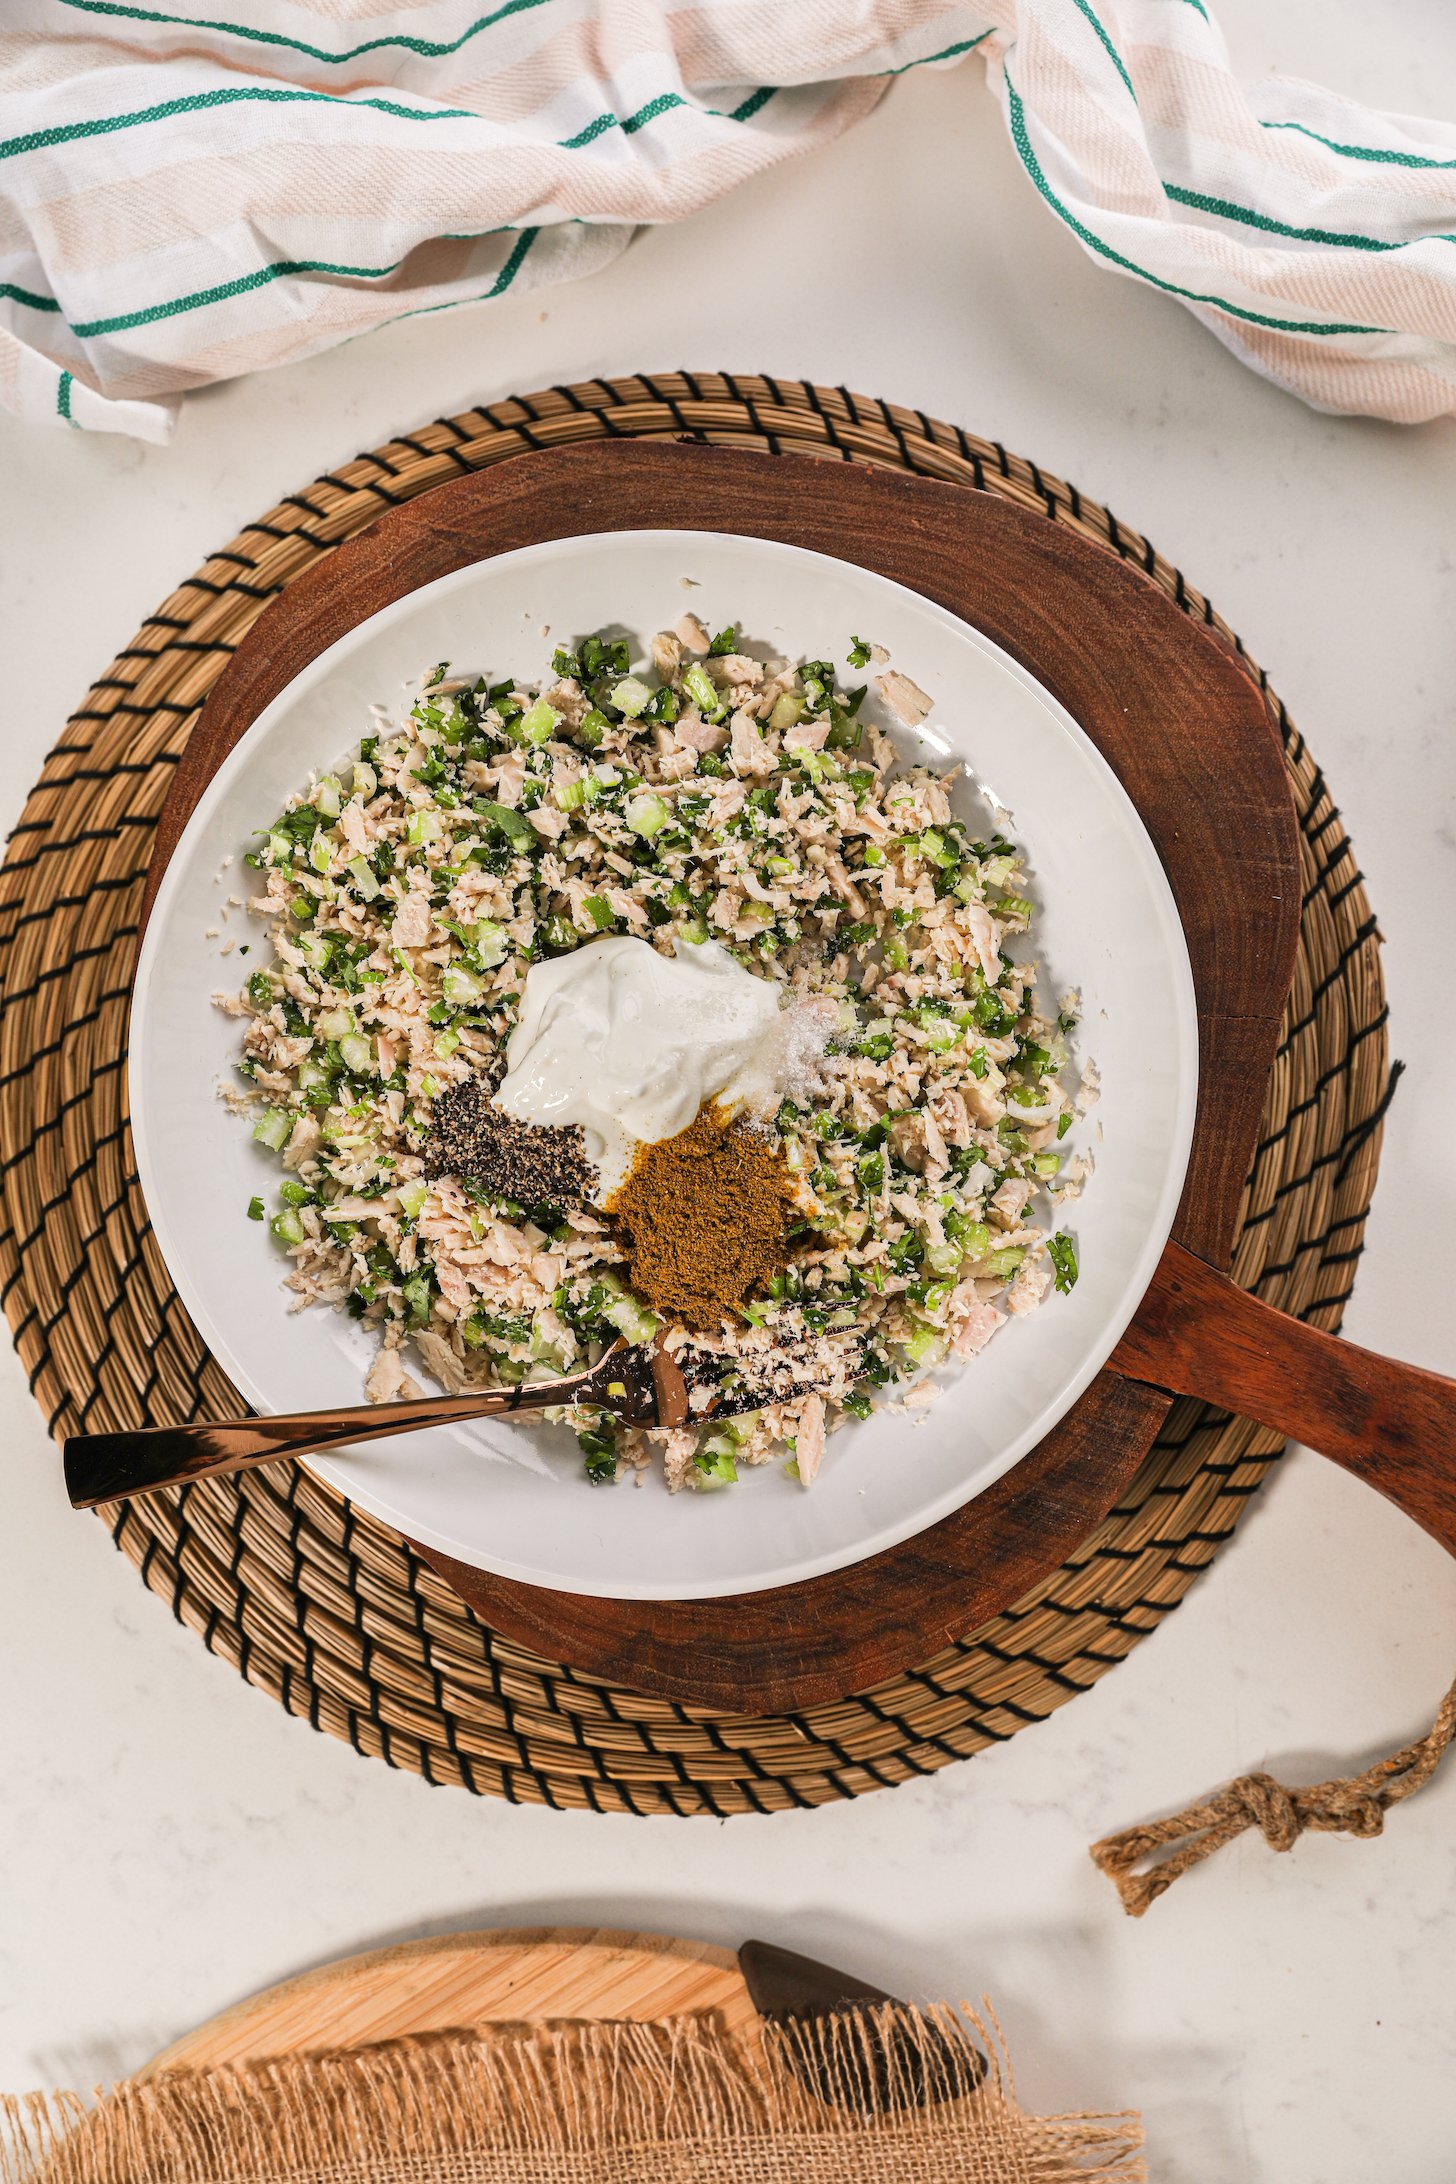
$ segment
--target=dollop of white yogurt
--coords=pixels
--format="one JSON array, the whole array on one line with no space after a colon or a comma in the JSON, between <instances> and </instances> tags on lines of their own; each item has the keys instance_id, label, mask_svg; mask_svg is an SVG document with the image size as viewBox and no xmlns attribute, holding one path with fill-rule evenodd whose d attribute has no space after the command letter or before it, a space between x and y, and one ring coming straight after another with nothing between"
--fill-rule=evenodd
<instances>
[{"instance_id":1,"label":"dollop of white yogurt","mask_svg":"<svg viewBox=\"0 0 1456 2184\"><path fill-rule=\"evenodd\" d=\"M539 1125L580 1125L601 1179L598 1197L606 1200L625 1178L638 1145L670 1138L689 1126L705 1102L718 1099L732 1106L765 1107L773 1098L780 994L776 984L748 973L717 941L679 942L668 957L642 938L613 936L590 941L569 954L535 963L527 973L518 1021L506 1046L507 1073L497 1093L497 1104L523 1122Z\"/></svg>"}]
</instances>

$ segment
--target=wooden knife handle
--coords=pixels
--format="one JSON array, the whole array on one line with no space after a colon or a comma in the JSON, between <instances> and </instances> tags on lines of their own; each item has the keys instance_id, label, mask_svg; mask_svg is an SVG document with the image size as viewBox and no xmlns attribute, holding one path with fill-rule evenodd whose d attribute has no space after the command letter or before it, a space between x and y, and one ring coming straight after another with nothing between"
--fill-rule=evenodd
<instances>
[{"instance_id":1,"label":"wooden knife handle","mask_svg":"<svg viewBox=\"0 0 1456 2184\"><path fill-rule=\"evenodd\" d=\"M1114 1371L1175 1393L1195 1396L1284 1433L1327 1457L1381 1491L1451 1552L1456 1555L1456 1380L1358 1348L1264 1304L1188 1250L1170 1241L1138 1313L1108 1361Z\"/></svg>"}]
</instances>

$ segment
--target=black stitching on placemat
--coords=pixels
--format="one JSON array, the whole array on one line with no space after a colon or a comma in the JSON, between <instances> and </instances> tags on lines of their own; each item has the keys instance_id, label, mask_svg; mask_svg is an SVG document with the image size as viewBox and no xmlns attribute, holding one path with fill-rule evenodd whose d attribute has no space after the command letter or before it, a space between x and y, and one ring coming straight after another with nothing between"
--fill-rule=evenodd
<instances>
[{"instance_id":1,"label":"black stitching on placemat","mask_svg":"<svg viewBox=\"0 0 1456 2184\"><path fill-rule=\"evenodd\" d=\"M1344 1159L1334 1179L1336 1189L1342 1184L1357 1153L1369 1138L1381 1125L1394 1097L1400 1080L1406 1069L1405 1061L1397 1059L1390 1062L1386 1086L1376 1106L1347 1140Z\"/></svg>"}]
</instances>

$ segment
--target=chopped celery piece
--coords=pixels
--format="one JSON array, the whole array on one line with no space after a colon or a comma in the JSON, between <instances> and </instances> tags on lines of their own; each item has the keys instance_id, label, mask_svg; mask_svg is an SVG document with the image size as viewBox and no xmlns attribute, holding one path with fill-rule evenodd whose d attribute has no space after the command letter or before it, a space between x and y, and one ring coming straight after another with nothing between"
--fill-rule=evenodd
<instances>
[{"instance_id":1,"label":"chopped celery piece","mask_svg":"<svg viewBox=\"0 0 1456 2184\"><path fill-rule=\"evenodd\" d=\"M314 806L326 819L338 819L341 810L342 800L341 784L336 776L326 775L319 780L313 799Z\"/></svg>"},{"instance_id":2,"label":"chopped celery piece","mask_svg":"<svg viewBox=\"0 0 1456 2184\"><path fill-rule=\"evenodd\" d=\"M624 814L627 826L639 836L649 839L671 820L671 812L663 798L650 790L631 796L626 806Z\"/></svg>"},{"instance_id":3,"label":"chopped celery piece","mask_svg":"<svg viewBox=\"0 0 1456 2184\"><path fill-rule=\"evenodd\" d=\"M348 869L356 891L366 900L371 900L380 893L380 883L366 859L361 855L350 860Z\"/></svg>"},{"instance_id":4,"label":"chopped celery piece","mask_svg":"<svg viewBox=\"0 0 1456 2184\"><path fill-rule=\"evenodd\" d=\"M909 958L904 942L900 937L896 936L885 943L883 950L883 961L886 968L892 971L902 971L908 968Z\"/></svg>"},{"instance_id":5,"label":"chopped celery piece","mask_svg":"<svg viewBox=\"0 0 1456 2184\"><path fill-rule=\"evenodd\" d=\"M316 1022L316 1029L319 1036L326 1041L339 1041L353 1034L356 1028L353 1017L347 1008L339 1007L321 1013Z\"/></svg>"},{"instance_id":6,"label":"chopped celery piece","mask_svg":"<svg viewBox=\"0 0 1456 2184\"><path fill-rule=\"evenodd\" d=\"M733 1455L726 1449L714 1449L711 1442L694 1456L695 1468L705 1481L713 1485L737 1482L738 1475Z\"/></svg>"},{"instance_id":7,"label":"chopped celery piece","mask_svg":"<svg viewBox=\"0 0 1456 2184\"><path fill-rule=\"evenodd\" d=\"M719 692L701 664L695 661L685 671L682 678L682 688L687 697L695 704L705 720L716 722L724 718L728 710L726 700Z\"/></svg>"},{"instance_id":8,"label":"chopped celery piece","mask_svg":"<svg viewBox=\"0 0 1456 2184\"><path fill-rule=\"evenodd\" d=\"M639 716L651 700L653 694L649 686L635 676L629 675L617 682L611 691L609 701L614 708L630 719Z\"/></svg>"},{"instance_id":9,"label":"chopped celery piece","mask_svg":"<svg viewBox=\"0 0 1456 2184\"><path fill-rule=\"evenodd\" d=\"M1057 1136L1060 1141L1072 1127L1073 1117L1070 1112L1064 1112L1058 1117L1057 1130Z\"/></svg>"},{"instance_id":10,"label":"chopped celery piece","mask_svg":"<svg viewBox=\"0 0 1456 2184\"><path fill-rule=\"evenodd\" d=\"M934 1366L942 1360L948 1349L947 1337L937 1330L928 1327L919 1329L906 1341L905 1348L907 1357L915 1365Z\"/></svg>"},{"instance_id":11,"label":"chopped celery piece","mask_svg":"<svg viewBox=\"0 0 1456 2184\"><path fill-rule=\"evenodd\" d=\"M512 727L511 733L518 740L535 745L545 744L551 738L560 722L561 716L543 699L537 699Z\"/></svg>"},{"instance_id":12,"label":"chopped celery piece","mask_svg":"<svg viewBox=\"0 0 1456 2184\"><path fill-rule=\"evenodd\" d=\"M428 1186L423 1179L414 1179L399 1186L399 1197L401 1208L407 1218L417 1221L419 1217L428 1193Z\"/></svg>"},{"instance_id":13,"label":"chopped celery piece","mask_svg":"<svg viewBox=\"0 0 1456 2184\"><path fill-rule=\"evenodd\" d=\"M623 1294L612 1299L604 1309L603 1316L631 1343L644 1343L650 1341L657 1331L658 1323L657 1316L629 1295Z\"/></svg>"},{"instance_id":14,"label":"chopped celery piece","mask_svg":"<svg viewBox=\"0 0 1456 2184\"><path fill-rule=\"evenodd\" d=\"M439 823L436 813L426 809L410 811L406 821L406 837L409 843L415 846L421 846L435 839L439 830Z\"/></svg>"},{"instance_id":15,"label":"chopped celery piece","mask_svg":"<svg viewBox=\"0 0 1456 2184\"><path fill-rule=\"evenodd\" d=\"M277 1240L287 1246L296 1246L306 1241L307 1233L300 1215L295 1209L287 1208L274 1216L270 1224L272 1233Z\"/></svg>"},{"instance_id":16,"label":"chopped celery piece","mask_svg":"<svg viewBox=\"0 0 1456 2184\"><path fill-rule=\"evenodd\" d=\"M474 929L474 943L477 954L485 970L496 968L510 952L510 938L504 927L487 917L476 921Z\"/></svg>"},{"instance_id":17,"label":"chopped celery piece","mask_svg":"<svg viewBox=\"0 0 1456 2184\"><path fill-rule=\"evenodd\" d=\"M1014 1274L1020 1266L1025 1255L1024 1250L1018 1247L1011 1247L992 1252L981 1261L977 1271L988 1278L1006 1278Z\"/></svg>"},{"instance_id":18,"label":"chopped celery piece","mask_svg":"<svg viewBox=\"0 0 1456 2184\"><path fill-rule=\"evenodd\" d=\"M445 968L442 978L442 996L452 1007L463 1007L473 1005L482 999L484 991L483 980L463 964L453 963Z\"/></svg>"},{"instance_id":19,"label":"chopped celery piece","mask_svg":"<svg viewBox=\"0 0 1456 2184\"><path fill-rule=\"evenodd\" d=\"M575 730L576 740L588 748L596 748L601 742L604 734L612 725L605 714L594 706L583 718Z\"/></svg>"},{"instance_id":20,"label":"chopped celery piece","mask_svg":"<svg viewBox=\"0 0 1456 2184\"><path fill-rule=\"evenodd\" d=\"M354 1075L370 1074L375 1068L375 1054L373 1040L353 1033L340 1040L340 1053L346 1068Z\"/></svg>"},{"instance_id":21,"label":"chopped celery piece","mask_svg":"<svg viewBox=\"0 0 1456 2184\"><path fill-rule=\"evenodd\" d=\"M553 786L553 799L559 809L568 812L583 808L587 801L586 783L579 779Z\"/></svg>"},{"instance_id":22,"label":"chopped celery piece","mask_svg":"<svg viewBox=\"0 0 1456 2184\"><path fill-rule=\"evenodd\" d=\"M354 793L367 802L377 795L379 786L378 774L374 766L362 758L354 763L352 771L352 786Z\"/></svg>"},{"instance_id":23,"label":"chopped celery piece","mask_svg":"<svg viewBox=\"0 0 1456 2184\"><path fill-rule=\"evenodd\" d=\"M441 1059L448 1059L460 1045L460 1033L454 1027L450 1027L440 1033L434 1043L434 1051Z\"/></svg>"},{"instance_id":24,"label":"chopped celery piece","mask_svg":"<svg viewBox=\"0 0 1456 2184\"><path fill-rule=\"evenodd\" d=\"M929 1247L926 1253L926 1264L934 1273L943 1277L953 1276L958 1270L964 1255L964 1248L961 1244L948 1243Z\"/></svg>"},{"instance_id":25,"label":"chopped celery piece","mask_svg":"<svg viewBox=\"0 0 1456 2184\"><path fill-rule=\"evenodd\" d=\"M300 952L311 969L322 972L327 968L332 951L330 940L316 933L301 935L297 944Z\"/></svg>"},{"instance_id":26,"label":"chopped celery piece","mask_svg":"<svg viewBox=\"0 0 1456 2184\"><path fill-rule=\"evenodd\" d=\"M269 860L275 865L288 865L293 861L294 844L290 836L277 830L269 833L267 847Z\"/></svg>"},{"instance_id":27,"label":"chopped celery piece","mask_svg":"<svg viewBox=\"0 0 1456 2184\"><path fill-rule=\"evenodd\" d=\"M321 832L314 837L309 849L309 861L313 870L320 875L328 873L332 862L333 847L327 835Z\"/></svg>"},{"instance_id":28,"label":"chopped celery piece","mask_svg":"<svg viewBox=\"0 0 1456 2184\"><path fill-rule=\"evenodd\" d=\"M604 897L594 894L584 898L583 908L597 930L604 930L613 923L614 913Z\"/></svg>"},{"instance_id":29,"label":"chopped celery piece","mask_svg":"<svg viewBox=\"0 0 1456 2184\"><path fill-rule=\"evenodd\" d=\"M404 1279L402 1289L407 1308L409 1325L414 1328L425 1326L430 1314L430 1290L428 1277L423 1272L417 1272Z\"/></svg>"},{"instance_id":30,"label":"chopped celery piece","mask_svg":"<svg viewBox=\"0 0 1456 2184\"><path fill-rule=\"evenodd\" d=\"M288 1141L293 1129L293 1117L284 1110L268 1109L255 1124L252 1133L254 1140L275 1151L281 1150Z\"/></svg>"},{"instance_id":31,"label":"chopped celery piece","mask_svg":"<svg viewBox=\"0 0 1456 2184\"><path fill-rule=\"evenodd\" d=\"M795 725L801 717L805 708L805 700L800 696L784 693L777 698L769 716L769 725L774 731L783 732Z\"/></svg>"},{"instance_id":32,"label":"chopped celery piece","mask_svg":"<svg viewBox=\"0 0 1456 2184\"><path fill-rule=\"evenodd\" d=\"M1048 1152L1036 1154L1032 1159L1031 1166L1036 1175L1048 1178L1058 1173L1060 1165L1059 1155Z\"/></svg>"}]
</instances>

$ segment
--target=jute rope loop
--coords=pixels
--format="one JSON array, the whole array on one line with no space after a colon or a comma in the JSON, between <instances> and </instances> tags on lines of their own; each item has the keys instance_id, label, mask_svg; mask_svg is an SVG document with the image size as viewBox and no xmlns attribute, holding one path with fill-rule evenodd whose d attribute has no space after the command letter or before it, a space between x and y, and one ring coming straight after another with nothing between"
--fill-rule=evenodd
<instances>
[{"instance_id":1,"label":"jute rope loop","mask_svg":"<svg viewBox=\"0 0 1456 2184\"><path fill-rule=\"evenodd\" d=\"M137 1186L124 1102L126 1016L142 882L162 801L206 691L272 596L391 506L483 466L590 439L676 437L890 466L1013 502L1129 561L1191 616L1242 649L1206 599L1130 525L998 444L903 407L805 382L681 372L556 388L435 421L317 479L247 526L165 600L82 701L28 801L0 877L0 1290L23 1363L54 1433L228 1414L238 1399L190 1326L158 1255ZM813 1806L912 1779L1010 1738L1091 1687L1175 1607L1227 1538L1280 1448L1267 1431L1182 1401L1119 1506L1063 1567L982 1629L956 1635L914 1671L801 1716L720 1716L604 1685L507 1642L485 1626L394 1536L295 1467L281 1466L123 1505L113 1535L147 1585L210 1650L291 1714L433 1784L576 1809L670 1815L727 1814ZM1388 1070L1377 927L1324 775L1258 668L1246 662L1281 737L1301 834L1303 909L1297 972L1242 1214L1233 1272L1262 1298L1333 1329L1351 1289L1376 1171Z\"/></svg>"},{"instance_id":2,"label":"jute rope loop","mask_svg":"<svg viewBox=\"0 0 1456 2184\"><path fill-rule=\"evenodd\" d=\"M1141 1917L1180 1876L1249 1829L1258 1828L1272 1851L1289 1851L1304 1831L1340 1832L1365 1840L1382 1834L1386 1810L1425 1787L1456 1738L1456 1686L1451 1685L1427 1734L1360 1774L1290 1790L1262 1771L1240 1776L1212 1798L1168 1818L1108 1836L1091 1847L1091 1859L1113 1882L1128 1914ZM1143 1873L1134 1869L1169 1843L1180 1846Z\"/></svg>"}]
</instances>

